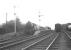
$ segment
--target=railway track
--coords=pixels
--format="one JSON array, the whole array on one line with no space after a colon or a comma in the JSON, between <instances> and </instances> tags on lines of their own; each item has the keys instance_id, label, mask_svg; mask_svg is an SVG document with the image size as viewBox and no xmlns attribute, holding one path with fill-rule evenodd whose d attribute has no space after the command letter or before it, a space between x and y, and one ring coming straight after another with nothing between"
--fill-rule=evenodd
<instances>
[{"instance_id":1,"label":"railway track","mask_svg":"<svg viewBox=\"0 0 71 50\"><path fill-rule=\"evenodd\" d=\"M38 36L35 36L25 37L23 34L23 36L16 39L13 39L13 40L0 43L0 46L2 46L13 43L15 42L16 44L16 42L25 41L31 39L38 37ZM43 33L45 34L40 35L39 36L47 35L46 34L46 32L44 33L44 31L41 32ZM50 31L49 31L47 32L52 32ZM49 33L48 34L49 36Z\"/></svg>"},{"instance_id":2,"label":"railway track","mask_svg":"<svg viewBox=\"0 0 71 50\"><path fill-rule=\"evenodd\" d=\"M0 44L10 43L13 42L17 41L26 40L27 38L31 38L33 36L25 36L23 33L21 36L15 37L15 38L3 41L0 42Z\"/></svg>"},{"instance_id":3,"label":"railway track","mask_svg":"<svg viewBox=\"0 0 71 50\"><path fill-rule=\"evenodd\" d=\"M10 39L6 40L4 40L0 41L0 44L7 43L18 40L21 40L23 37L25 39L31 37L29 36L24 35L24 33L20 33L18 34L22 34L17 36L18 35L14 35L14 37ZM16 32L16 34L17 34L17 33Z\"/></svg>"},{"instance_id":4,"label":"railway track","mask_svg":"<svg viewBox=\"0 0 71 50\"><path fill-rule=\"evenodd\" d=\"M61 32L57 39L55 40L51 46L47 49L45 50L71 50L71 40L68 36L68 33L64 32Z\"/></svg>"},{"instance_id":5,"label":"railway track","mask_svg":"<svg viewBox=\"0 0 71 50\"><path fill-rule=\"evenodd\" d=\"M57 37L51 36L52 38L47 39L49 38L47 38L42 41L40 41L40 42L30 46L25 48L20 49L23 50L71 50L71 38L67 32L66 31L60 32L59 35L55 36Z\"/></svg>"},{"instance_id":6,"label":"railway track","mask_svg":"<svg viewBox=\"0 0 71 50\"><path fill-rule=\"evenodd\" d=\"M36 35L32 36L28 36L22 35L17 37L16 37L12 39L7 40L0 42L0 44L3 44L13 42L19 40L26 40L28 38L34 37ZM43 32L46 30L42 31ZM43 34L42 33L42 35L43 35Z\"/></svg>"},{"instance_id":7,"label":"railway track","mask_svg":"<svg viewBox=\"0 0 71 50\"><path fill-rule=\"evenodd\" d=\"M12 39L7 40L0 43L1 44L3 44L13 42L18 40L22 40L23 37L23 40L27 38L30 38L24 35L18 37L17 37L16 37Z\"/></svg>"},{"instance_id":8,"label":"railway track","mask_svg":"<svg viewBox=\"0 0 71 50\"><path fill-rule=\"evenodd\" d=\"M70 39L71 39L71 32L67 31L65 31L65 32Z\"/></svg>"},{"instance_id":9,"label":"railway track","mask_svg":"<svg viewBox=\"0 0 71 50\"><path fill-rule=\"evenodd\" d=\"M5 46L5 45L1 47L0 46L1 50L3 48L9 48L7 47L11 46L9 47L17 45L20 43L24 43L24 41L19 41L21 42L10 44ZM42 39L44 36L45 38L44 34L43 37L42 36L37 37L38 38L35 38L36 41L38 41L36 39L40 39L38 40ZM30 40L27 41L35 40L33 39L32 39ZM50 32L49 31L49 33L50 33ZM46 35L46 34L45 33L45 35ZM48 34L47 33L47 35L48 35ZM40 38L41 37L42 37L42 38ZM25 42L26 42L26 41L25 40ZM34 41L34 42L35 42L35 41Z\"/></svg>"},{"instance_id":10,"label":"railway track","mask_svg":"<svg viewBox=\"0 0 71 50\"><path fill-rule=\"evenodd\" d=\"M58 36L60 34L55 34L51 35L50 37L48 37L41 41L32 45L25 47L27 48L23 48L20 50L46 50L55 40Z\"/></svg>"},{"instance_id":11,"label":"railway track","mask_svg":"<svg viewBox=\"0 0 71 50\"><path fill-rule=\"evenodd\" d=\"M3 34L1 38L0 36L0 43L3 42L7 42L5 41L12 40L14 38L16 38L15 34L16 36L16 33L12 32L13 33L8 33L4 35ZM8 38L8 36L9 36L9 37Z\"/></svg>"}]
</instances>

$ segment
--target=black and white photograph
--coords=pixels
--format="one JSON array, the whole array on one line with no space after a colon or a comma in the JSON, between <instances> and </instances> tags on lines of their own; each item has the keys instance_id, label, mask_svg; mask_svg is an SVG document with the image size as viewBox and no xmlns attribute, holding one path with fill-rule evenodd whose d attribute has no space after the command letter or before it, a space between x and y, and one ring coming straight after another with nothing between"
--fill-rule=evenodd
<instances>
[{"instance_id":1,"label":"black and white photograph","mask_svg":"<svg viewBox=\"0 0 71 50\"><path fill-rule=\"evenodd\" d=\"M0 50L71 50L71 0L0 0Z\"/></svg>"}]
</instances>

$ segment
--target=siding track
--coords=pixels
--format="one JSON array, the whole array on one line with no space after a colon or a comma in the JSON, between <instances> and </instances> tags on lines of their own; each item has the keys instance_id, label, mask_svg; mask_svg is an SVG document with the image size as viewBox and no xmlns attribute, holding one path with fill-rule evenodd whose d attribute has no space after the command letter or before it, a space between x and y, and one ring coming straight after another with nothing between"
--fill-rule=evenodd
<instances>
[{"instance_id":1,"label":"siding track","mask_svg":"<svg viewBox=\"0 0 71 50\"><path fill-rule=\"evenodd\" d=\"M68 35L68 32L67 34L64 30L64 32L61 32L58 37L54 42L49 48L49 49L46 50L71 50L71 40Z\"/></svg>"},{"instance_id":2,"label":"siding track","mask_svg":"<svg viewBox=\"0 0 71 50\"><path fill-rule=\"evenodd\" d=\"M51 31L48 32L40 36L37 37L37 38L33 38L33 39L28 40L24 42L24 41L21 41L17 43L13 43L14 44L4 45L4 46L0 47L0 49L4 49L4 50L9 49L9 50L16 50L17 48L21 48L22 47L23 48L23 47L26 47L32 44L38 42L46 38L46 37L48 37L54 33L51 33ZM48 35L50 33L50 35ZM48 33L48 34L47 33Z\"/></svg>"},{"instance_id":3,"label":"siding track","mask_svg":"<svg viewBox=\"0 0 71 50\"><path fill-rule=\"evenodd\" d=\"M54 34L52 35L49 37L48 37L41 41L33 45L29 46L25 48L20 49L23 50L46 50L46 48L50 46L50 45L58 36L58 34Z\"/></svg>"}]
</instances>

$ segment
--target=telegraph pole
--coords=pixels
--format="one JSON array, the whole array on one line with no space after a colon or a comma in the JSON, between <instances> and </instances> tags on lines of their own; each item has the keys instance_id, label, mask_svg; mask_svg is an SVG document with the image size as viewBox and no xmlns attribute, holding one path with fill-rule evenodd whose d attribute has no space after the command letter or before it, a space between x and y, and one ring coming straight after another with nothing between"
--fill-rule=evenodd
<instances>
[{"instance_id":1,"label":"telegraph pole","mask_svg":"<svg viewBox=\"0 0 71 50\"><path fill-rule=\"evenodd\" d=\"M39 10L38 14L39 12L38 18L39 16L39 29L40 27L40 21L41 21L40 17L44 15L39 14L41 13Z\"/></svg>"},{"instance_id":2,"label":"telegraph pole","mask_svg":"<svg viewBox=\"0 0 71 50\"><path fill-rule=\"evenodd\" d=\"M41 21L40 17L44 15L41 15L40 13L42 12L39 11L39 16L38 14L39 20L39 27L40 25L40 21Z\"/></svg>"},{"instance_id":3,"label":"telegraph pole","mask_svg":"<svg viewBox=\"0 0 71 50\"><path fill-rule=\"evenodd\" d=\"M6 13L6 33L7 31L7 11Z\"/></svg>"},{"instance_id":4,"label":"telegraph pole","mask_svg":"<svg viewBox=\"0 0 71 50\"><path fill-rule=\"evenodd\" d=\"M15 21L14 25L15 23L14 31L16 34L16 17L17 19L15 10L16 6L14 6L14 13Z\"/></svg>"},{"instance_id":5,"label":"telegraph pole","mask_svg":"<svg viewBox=\"0 0 71 50\"><path fill-rule=\"evenodd\" d=\"M6 13L6 27L7 25L7 11Z\"/></svg>"}]
</instances>

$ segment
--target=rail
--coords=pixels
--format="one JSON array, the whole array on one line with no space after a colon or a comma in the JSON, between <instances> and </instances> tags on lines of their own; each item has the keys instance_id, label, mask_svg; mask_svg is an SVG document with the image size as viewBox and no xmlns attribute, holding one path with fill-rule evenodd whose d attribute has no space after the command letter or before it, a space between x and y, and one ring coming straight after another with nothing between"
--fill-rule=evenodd
<instances>
[{"instance_id":1,"label":"rail","mask_svg":"<svg viewBox=\"0 0 71 50\"><path fill-rule=\"evenodd\" d=\"M1 48L3 48L11 46L19 43L24 42L24 40L14 43L7 45L0 47ZM45 35L47 34L42 34L44 35L40 35L40 37ZM32 37L31 39L29 39L25 40L25 41L33 39ZM35 37L33 38L37 38L39 37Z\"/></svg>"},{"instance_id":2,"label":"rail","mask_svg":"<svg viewBox=\"0 0 71 50\"><path fill-rule=\"evenodd\" d=\"M59 34L57 34L57 35L49 45L46 49L46 50L50 49L49 48L57 38Z\"/></svg>"},{"instance_id":3,"label":"rail","mask_svg":"<svg viewBox=\"0 0 71 50\"><path fill-rule=\"evenodd\" d=\"M68 32L64 31L64 34L65 32L67 36L71 39L70 34L69 36Z\"/></svg>"},{"instance_id":4,"label":"rail","mask_svg":"<svg viewBox=\"0 0 71 50\"><path fill-rule=\"evenodd\" d=\"M44 38L36 42L31 44L32 45L28 45L27 47L20 49L23 50L24 50L32 46L45 39L51 36L52 35L54 35L52 34L48 36L47 36Z\"/></svg>"}]
</instances>

